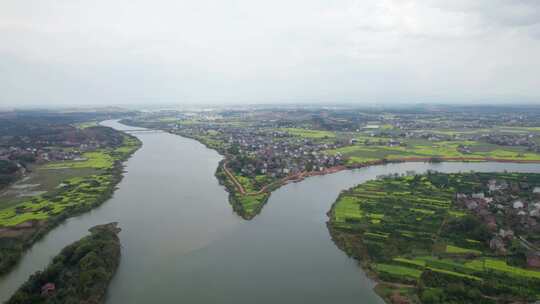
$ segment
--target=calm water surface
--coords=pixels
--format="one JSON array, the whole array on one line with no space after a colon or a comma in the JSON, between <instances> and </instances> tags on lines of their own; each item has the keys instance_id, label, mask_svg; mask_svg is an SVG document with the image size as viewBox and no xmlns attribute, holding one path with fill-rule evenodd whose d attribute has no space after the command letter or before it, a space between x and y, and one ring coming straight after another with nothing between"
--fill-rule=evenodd
<instances>
[{"instance_id":1,"label":"calm water surface","mask_svg":"<svg viewBox=\"0 0 540 304\"><path fill-rule=\"evenodd\" d=\"M123 230L120 235L123 247L121 264L109 290L107 303L342 303L383 303L372 291L373 284L356 265L355 261L350 259L333 244L325 225L327 212L341 190L383 174L414 170L419 173L429 169L447 172L468 171L508 171L540 172L540 165L492 163L444 163L440 164L408 163L373 167L341 172L336 174L309 178L303 182L290 184L275 191L261 214L251 221L244 221L234 214L227 201L227 194L214 177L214 173L221 156L193 140L165 133L133 133L142 140L143 146L126 164L126 174L114 196L100 207L82 216L70 219L54 230L27 252L18 267L7 276L0 278L0 301L6 300L34 271L42 269L63 247L87 234L90 227L117 220ZM103 124L119 129L135 129L108 120Z\"/></svg>"}]
</instances>

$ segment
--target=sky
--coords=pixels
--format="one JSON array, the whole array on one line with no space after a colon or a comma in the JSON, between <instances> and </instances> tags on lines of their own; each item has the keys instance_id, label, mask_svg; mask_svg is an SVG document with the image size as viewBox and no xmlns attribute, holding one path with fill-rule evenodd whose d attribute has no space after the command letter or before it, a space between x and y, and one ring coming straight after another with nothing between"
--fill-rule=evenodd
<instances>
[{"instance_id":1,"label":"sky","mask_svg":"<svg viewBox=\"0 0 540 304\"><path fill-rule=\"evenodd\" d=\"M382 104L403 103L540 103L540 0L528 0L237 0L217 1L203 0L4 0L0 2L0 106L14 107L60 105L188 104L327 103Z\"/></svg>"}]
</instances>

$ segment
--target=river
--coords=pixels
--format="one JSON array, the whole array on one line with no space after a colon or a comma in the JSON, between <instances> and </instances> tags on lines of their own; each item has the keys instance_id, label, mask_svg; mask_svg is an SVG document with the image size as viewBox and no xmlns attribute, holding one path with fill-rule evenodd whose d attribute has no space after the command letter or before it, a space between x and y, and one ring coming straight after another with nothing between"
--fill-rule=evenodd
<instances>
[{"instance_id":1,"label":"river","mask_svg":"<svg viewBox=\"0 0 540 304\"><path fill-rule=\"evenodd\" d=\"M327 213L340 191L383 174L400 173L413 170L419 173L431 169L446 172L471 171L503 171L540 172L540 165L503 163L405 163L376 166L309 178L301 182L287 185L274 192L259 216L246 222L234 214L227 200L227 194L214 177L215 168L222 157L216 152L193 140L162 132L135 132L144 145L126 163L126 174L112 198L91 212L68 220L52 231L25 254L21 262L12 272L0 279L0 301L4 301L34 272L41 269L65 246L88 234L87 229L95 225L118 220L121 229L122 257L118 271L111 284L106 303L363 303L384 303L372 290L373 282L366 277L359 267L333 244L325 224ZM120 130L135 129L112 121L102 123Z\"/></svg>"}]
</instances>

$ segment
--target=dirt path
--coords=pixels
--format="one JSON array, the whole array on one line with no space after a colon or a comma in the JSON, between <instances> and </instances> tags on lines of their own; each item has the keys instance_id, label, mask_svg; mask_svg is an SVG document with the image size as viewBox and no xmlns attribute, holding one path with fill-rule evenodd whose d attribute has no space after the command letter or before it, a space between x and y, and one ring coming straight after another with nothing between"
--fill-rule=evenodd
<instances>
[{"instance_id":1,"label":"dirt path","mask_svg":"<svg viewBox=\"0 0 540 304\"><path fill-rule=\"evenodd\" d=\"M235 176L231 173L227 167L227 163L226 160L223 164L223 168L226 174L233 182L237 188L239 192L243 195L246 195L246 192L242 185L238 182Z\"/></svg>"}]
</instances>

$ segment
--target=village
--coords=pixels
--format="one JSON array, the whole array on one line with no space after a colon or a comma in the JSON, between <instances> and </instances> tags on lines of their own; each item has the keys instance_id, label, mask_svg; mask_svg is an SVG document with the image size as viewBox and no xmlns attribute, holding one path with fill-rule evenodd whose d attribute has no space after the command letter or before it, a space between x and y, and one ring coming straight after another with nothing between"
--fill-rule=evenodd
<instances>
[{"instance_id":1,"label":"village","mask_svg":"<svg viewBox=\"0 0 540 304\"><path fill-rule=\"evenodd\" d=\"M526 256L527 266L533 268L540 268L540 248L537 237L540 233L540 186L533 187L528 183L494 179L490 179L482 190L477 192L468 194L462 193L456 193L456 199L458 204L475 214L486 226L491 235L489 247L500 255L509 254L516 246L514 242L519 242L522 247L528 250L524 252Z\"/></svg>"},{"instance_id":2,"label":"village","mask_svg":"<svg viewBox=\"0 0 540 304\"><path fill-rule=\"evenodd\" d=\"M528 126L536 117L535 111L528 114L512 113L508 117L503 114L477 113L478 121L470 120L470 114L459 109L436 110L421 109L414 113L406 113L389 110L370 110L344 107L303 109L299 108L247 108L228 110L219 108L188 111L151 111L120 121L128 125L160 130L196 140L223 155L224 159L215 173L231 194L229 200L237 212L246 219L251 219L259 213L273 190L289 182L303 179L308 176L327 174L350 168L358 168L376 164L407 161L439 162L444 161L489 161L532 162L540 161L535 149L540 131ZM497 125L497 114L501 124Z\"/></svg>"},{"instance_id":3,"label":"village","mask_svg":"<svg viewBox=\"0 0 540 304\"><path fill-rule=\"evenodd\" d=\"M220 126L216 127L210 124L193 126L189 125L176 125L172 132L189 137L197 138L204 142L218 141L219 145L217 147L219 151L230 156L229 167L237 173L247 177L254 177L258 175L266 175L271 178L279 178L307 171L323 171L324 169L344 164L343 158L339 155L328 155L322 151L341 147L351 144L347 141L319 140L299 137L282 130L256 127L242 127Z\"/></svg>"},{"instance_id":4,"label":"village","mask_svg":"<svg viewBox=\"0 0 540 304\"><path fill-rule=\"evenodd\" d=\"M71 124L49 122L45 124L28 121L25 127L15 131L6 127L2 128L2 134L0 138L0 189L24 176L35 166L43 165L50 162L75 161L85 161L84 153L98 150L104 147L116 146L122 143L122 137L113 134L105 128L97 126L85 128L79 128ZM14 120L20 125L25 123L18 120Z\"/></svg>"}]
</instances>

